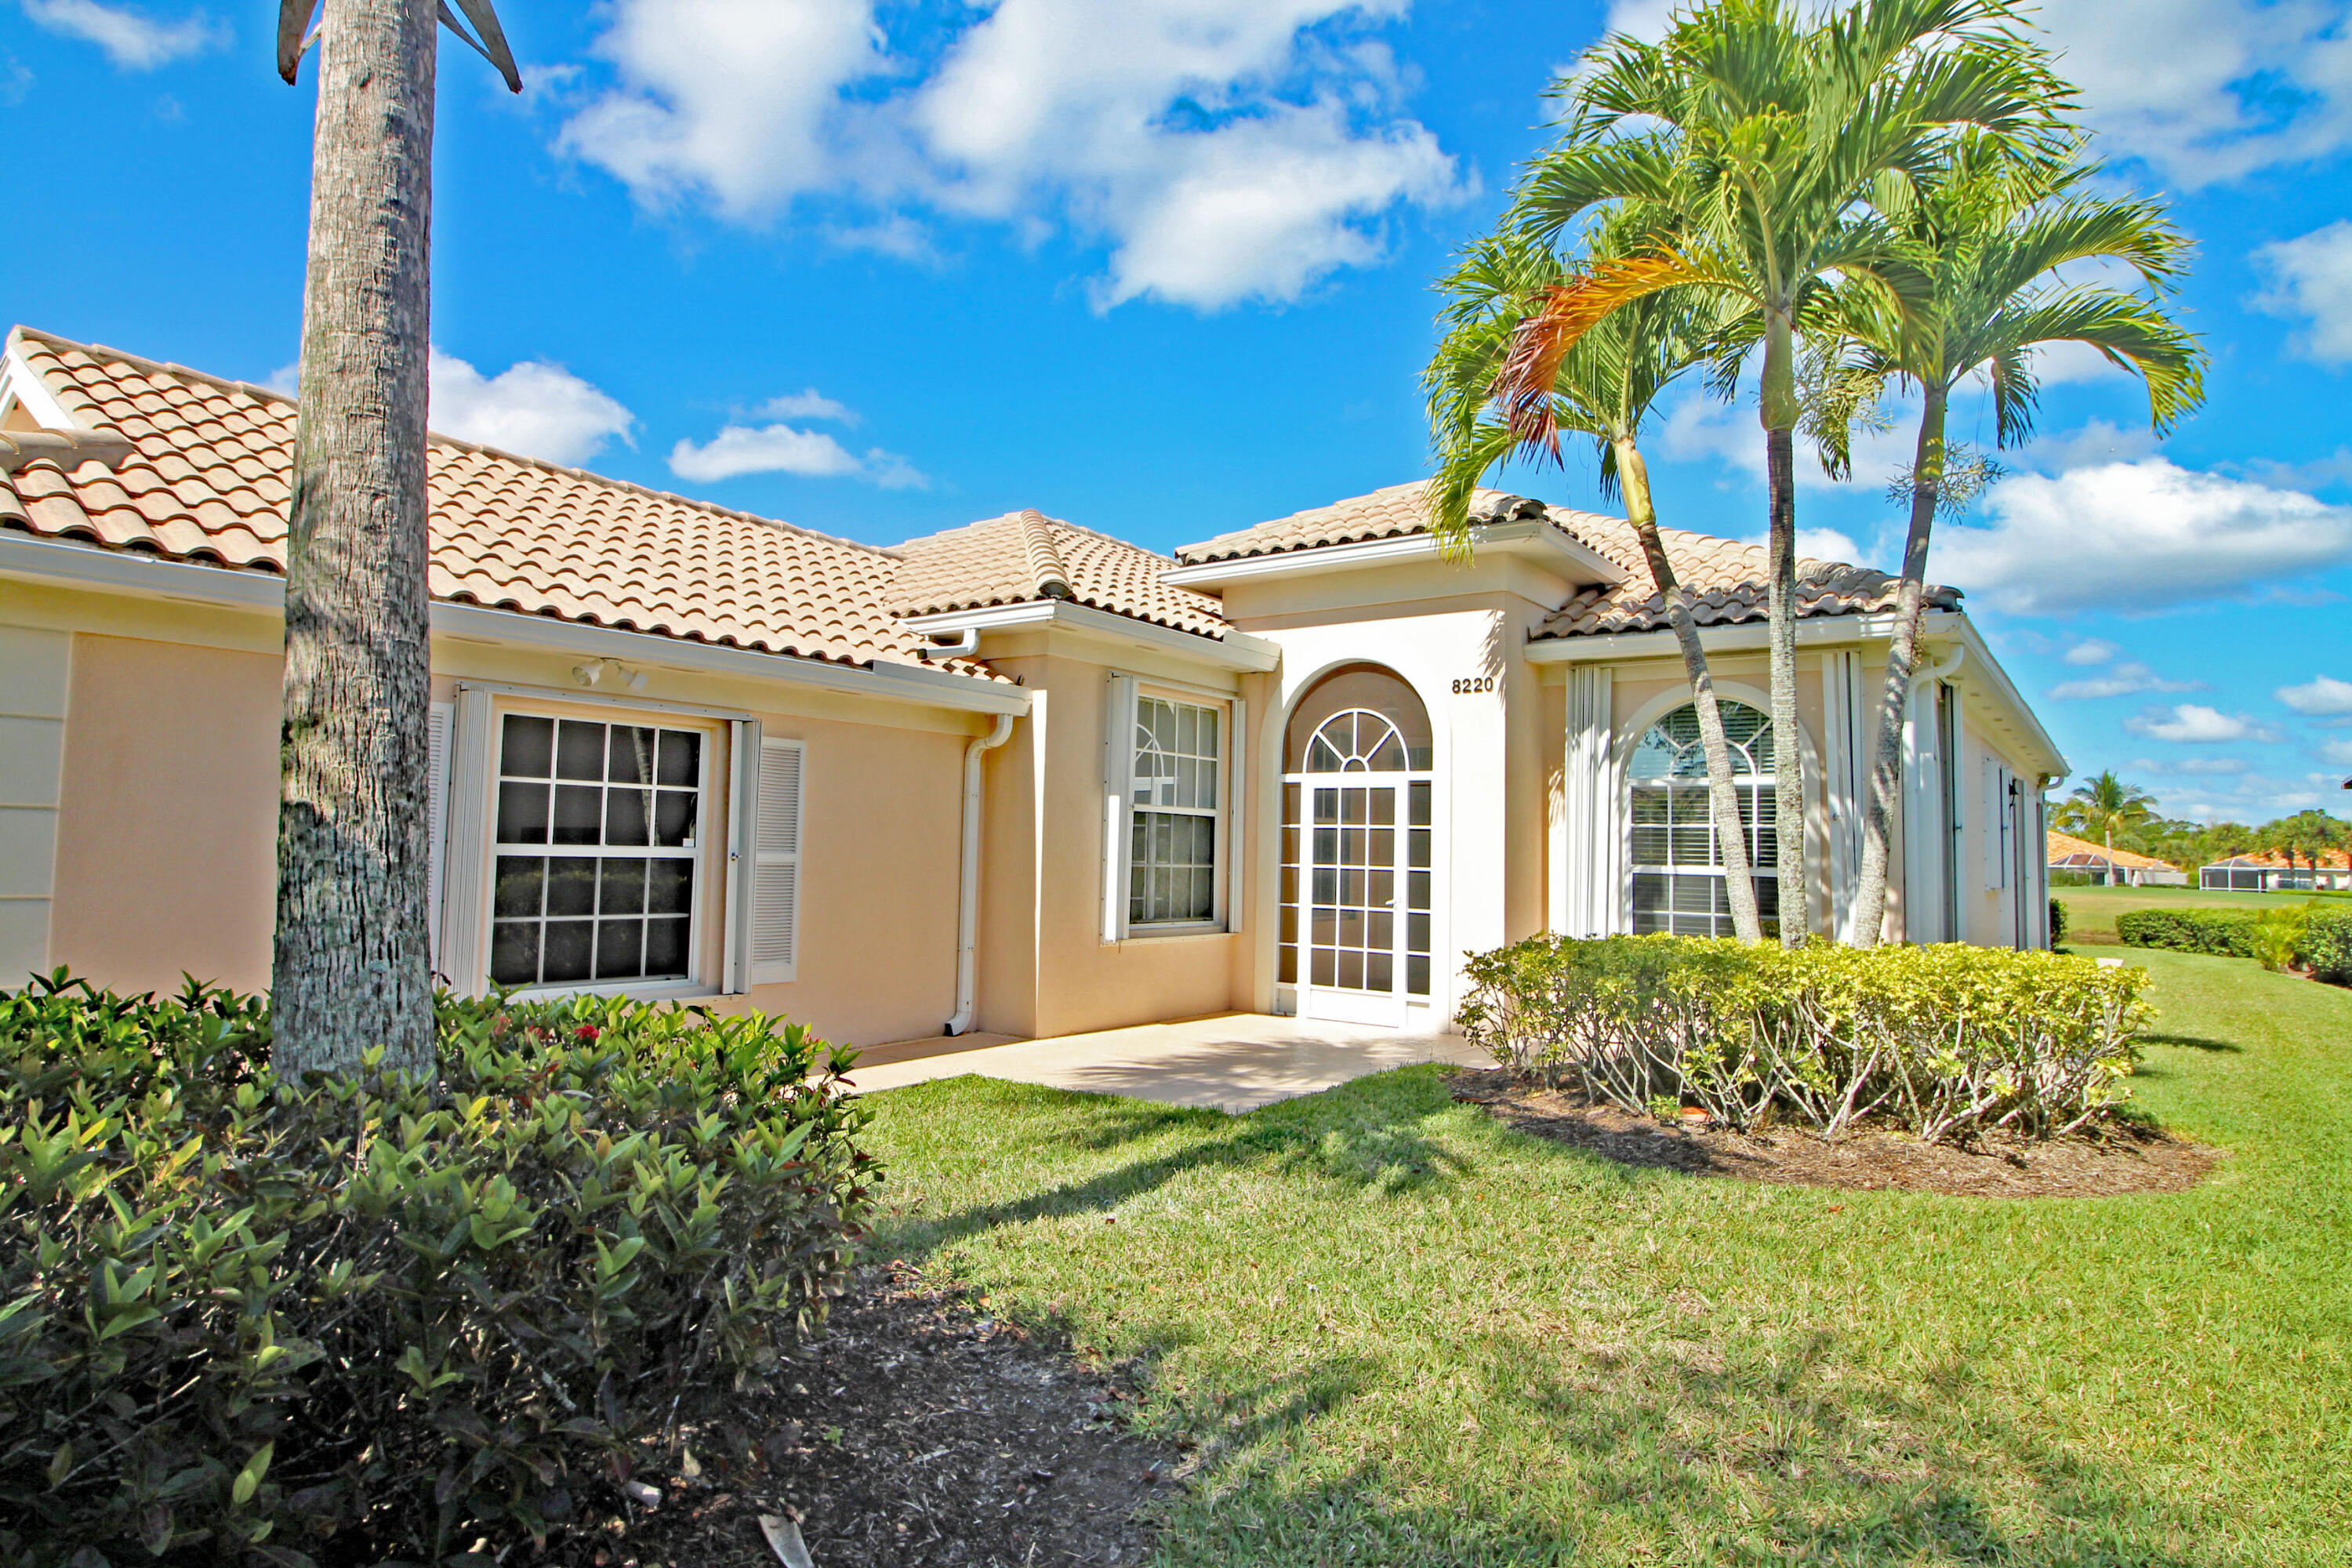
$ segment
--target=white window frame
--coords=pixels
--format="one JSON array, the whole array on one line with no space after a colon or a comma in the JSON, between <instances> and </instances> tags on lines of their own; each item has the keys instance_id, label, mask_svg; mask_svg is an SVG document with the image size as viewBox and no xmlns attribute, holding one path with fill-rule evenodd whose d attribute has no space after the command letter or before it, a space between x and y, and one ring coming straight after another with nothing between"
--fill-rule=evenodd
<instances>
[{"instance_id":1,"label":"white window frame","mask_svg":"<svg viewBox=\"0 0 2352 1568\"><path fill-rule=\"evenodd\" d=\"M487 976L495 945L497 861L504 854L556 858L568 849L572 858L629 858L632 847L577 846L505 844L497 839L497 788L501 777L499 758L506 724L513 718L547 718L560 724L566 719L605 725L638 725L696 733L699 738L697 763L697 834L688 853L658 853L646 845L646 858L685 861L693 868L688 904L688 972L683 977L634 977L515 986L512 994L525 1000L580 994L602 995L709 994L719 989L707 969L706 942L715 867L709 826L724 810L716 756L725 728L692 718L638 711L617 706L591 715L562 711L562 705L509 701L497 706L488 753L487 784L490 794L481 964Z\"/></svg>"},{"instance_id":2,"label":"white window frame","mask_svg":"<svg viewBox=\"0 0 2352 1568\"><path fill-rule=\"evenodd\" d=\"M1227 934L1240 930L1239 906L1233 889L1235 851L1243 823L1243 791L1247 703L1234 694L1113 671L1107 682L1104 771L1103 940L1106 943L1203 934ZM1135 812L1182 809L1140 805L1135 801L1135 739L1141 700L1146 699L1210 710L1217 714L1220 730L1217 805L1209 811L1188 813L1208 816L1213 822L1213 912L1209 919L1139 922L1130 918L1131 853Z\"/></svg>"},{"instance_id":3,"label":"white window frame","mask_svg":"<svg viewBox=\"0 0 2352 1568\"><path fill-rule=\"evenodd\" d=\"M463 680L457 683L447 744L447 782L439 833L440 922L437 966L458 993L479 994L489 989L499 748L505 716L510 713L699 731L702 734L695 892L688 939L693 965L688 980L620 980L519 988L515 995L534 1000L576 994L624 994L654 1000L740 994L745 987L756 770L746 778L745 759L758 756L761 726L746 712L646 700L608 699L555 689ZM720 921L724 940L714 962L709 939L712 920ZM721 767L717 747L728 746L728 765Z\"/></svg>"}]
</instances>

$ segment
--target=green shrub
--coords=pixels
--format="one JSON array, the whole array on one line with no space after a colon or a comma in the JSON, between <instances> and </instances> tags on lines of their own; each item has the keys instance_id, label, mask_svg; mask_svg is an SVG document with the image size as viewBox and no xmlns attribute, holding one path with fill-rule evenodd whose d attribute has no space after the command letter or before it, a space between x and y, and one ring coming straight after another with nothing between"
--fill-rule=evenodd
<instances>
[{"instance_id":1,"label":"green shrub","mask_svg":"<svg viewBox=\"0 0 2352 1568\"><path fill-rule=\"evenodd\" d=\"M1720 940L1645 936L1589 940L1537 938L1471 958L1472 996L1459 1015L1465 1036L1516 1072L1555 1084L1569 1079L1591 1094L1642 1114L1655 1101L1699 1106L1718 1122L1742 1129L1790 1116L1832 1136L1871 1116L1907 1127L1925 1141L1964 1141L1996 1127L2043 1137L2074 1131L2110 1111L2137 1058L2133 1039L2147 1020L2147 972L2068 955L1950 945L1862 950L1823 943L1793 950Z\"/></svg>"},{"instance_id":2,"label":"green shrub","mask_svg":"<svg viewBox=\"0 0 2352 1568\"><path fill-rule=\"evenodd\" d=\"M2053 947L2063 942L2069 929L2069 912L2066 905L2061 900L2053 897L2049 900L2049 941Z\"/></svg>"},{"instance_id":3,"label":"green shrub","mask_svg":"<svg viewBox=\"0 0 2352 1568\"><path fill-rule=\"evenodd\" d=\"M602 998L526 1005L444 1000L437 1084L392 1078L287 1085L267 1067L267 1005L193 984L177 1000L121 999L60 974L0 1002L0 1561L20 1563L443 1561L475 1542L543 1538L628 1475L632 1442L661 1426L683 1390L756 1377L841 1285L877 1172L852 1140L866 1116L838 1079L849 1061L793 1025Z\"/></svg>"},{"instance_id":4,"label":"green shrub","mask_svg":"<svg viewBox=\"0 0 2352 1568\"><path fill-rule=\"evenodd\" d=\"M2317 978L2339 984L2352 985L2352 911L2324 910L2312 914L2305 931L2301 950L2301 958Z\"/></svg>"},{"instance_id":5,"label":"green shrub","mask_svg":"<svg viewBox=\"0 0 2352 1568\"><path fill-rule=\"evenodd\" d=\"M2309 910L2293 907L2276 907L2259 910L2249 930L2248 943L2253 956L2264 970L2275 973L2290 972L2299 956L2310 919Z\"/></svg>"},{"instance_id":6,"label":"green shrub","mask_svg":"<svg viewBox=\"0 0 2352 1568\"><path fill-rule=\"evenodd\" d=\"M2254 913L2248 909L2189 908L2132 910L2117 916L2117 937L2124 944L2229 956L2253 957L2252 934Z\"/></svg>"}]
</instances>

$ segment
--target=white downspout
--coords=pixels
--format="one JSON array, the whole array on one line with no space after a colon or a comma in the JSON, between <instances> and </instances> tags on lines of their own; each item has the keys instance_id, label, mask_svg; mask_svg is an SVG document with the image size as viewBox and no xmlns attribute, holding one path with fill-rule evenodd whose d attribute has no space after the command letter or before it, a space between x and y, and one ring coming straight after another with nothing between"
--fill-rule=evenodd
<instances>
[{"instance_id":1,"label":"white downspout","mask_svg":"<svg viewBox=\"0 0 2352 1568\"><path fill-rule=\"evenodd\" d=\"M955 1011L945 1026L942 1033L952 1037L971 1030L975 1009L977 931L982 811L982 753L1004 743L1010 737L1015 718L1010 714L999 714L990 734L971 740L965 751L961 830L961 857L956 978Z\"/></svg>"}]
</instances>

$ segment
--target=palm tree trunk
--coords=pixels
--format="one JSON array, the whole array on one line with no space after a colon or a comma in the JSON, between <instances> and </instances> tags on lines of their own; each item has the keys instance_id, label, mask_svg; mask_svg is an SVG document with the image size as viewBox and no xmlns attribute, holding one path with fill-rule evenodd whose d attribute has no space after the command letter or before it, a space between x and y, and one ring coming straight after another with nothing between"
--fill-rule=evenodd
<instances>
[{"instance_id":1,"label":"palm tree trunk","mask_svg":"<svg viewBox=\"0 0 2352 1568\"><path fill-rule=\"evenodd\" d=\"M1898 594L1896 623L1892 635L1870 770L1863 847L1854 909L1855 944L1864 947L1875 946L1882 930L1890 868L1890 846L1895 824L1900 820L1903 782L1902 730L1916 675L1927 563L1946 455L1945 432L1949 389L1931 385L1927 388L1916 450L1910 518Z\"/></svg>"},{"instance_id":2,"label":"palm tree trunk","mask_svg":"<svg viewBox=\"0 0 2352 1568\"><path fill-rule=\"evenodd\" d=\"M1745 829L1741 821L1727 745L1707 659L1691 608L1689 595L1678 581L1660 537L1644 460L1633 438L1621 437L1612 441L1619 481L1626 504L1628 520L1635 531L1681 650L1691 687L1708 774L1710 809L1724 862L1727 892L1737 937L1743 942L1761 942L1762 934Z\"/></svg>"},{"instance_id":3,"label":"palm tree trunk","mask_svg":"<svg viewBox=\"0 0 2352 1568\"><path fill-rule=\"evenodd\" d=\"M1799 946L1810 937L1810 889L1806 874L1806 820L1801 736L1797 719L1795 488L1793 475L1793 429L1801 415L1795 384L1792 317L1787 310L1766 311L1766 342L1761 387L1761 416L1766 428L1769 521L1768 546L1768 613L1770 691L1775 767L1775 811L1780 937L1784 946Z\"/></svg>"},{"instance_id":4,"label":"palm tree trunk","mask_svg":"<svg viewBox=\"0 0 2352 1568\"><path fill-rule=\"evenodd\" d=\"M428 647L426 444L429 238L436 8L431 0L328 0L323 22L286 598L278 913L273 985L273 1054L281 1071L353 1071L379 1046L386 1068L423 1073L434 1061L434 1027L426 938Z\"/></svg>"}]
</instances>

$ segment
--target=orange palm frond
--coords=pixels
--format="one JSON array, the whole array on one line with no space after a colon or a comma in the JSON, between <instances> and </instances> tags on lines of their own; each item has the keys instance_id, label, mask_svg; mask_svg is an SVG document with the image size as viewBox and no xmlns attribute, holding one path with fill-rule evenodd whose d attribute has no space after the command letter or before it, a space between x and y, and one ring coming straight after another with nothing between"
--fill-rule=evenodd
<instances>
[{"instance_id":1,"label":"orange palm frond","mask_svg":"<svg viewBox=\"0 0 2352 1568\"><path fill-rule=\"evenodd\" d=\"M1737 289L1738 284L1722 271L1670 251L1601 260L1588 273L1540 291L1538 307L1528 312L1515 331L1491 394L1514 437L1524 447L1542 449L1558 459L1559 437L1552 412L1552 393L1563 361L1579 341L1617 309L1635 300L1670 289L1696 286Z\"/></svg>"}]
</instances>

